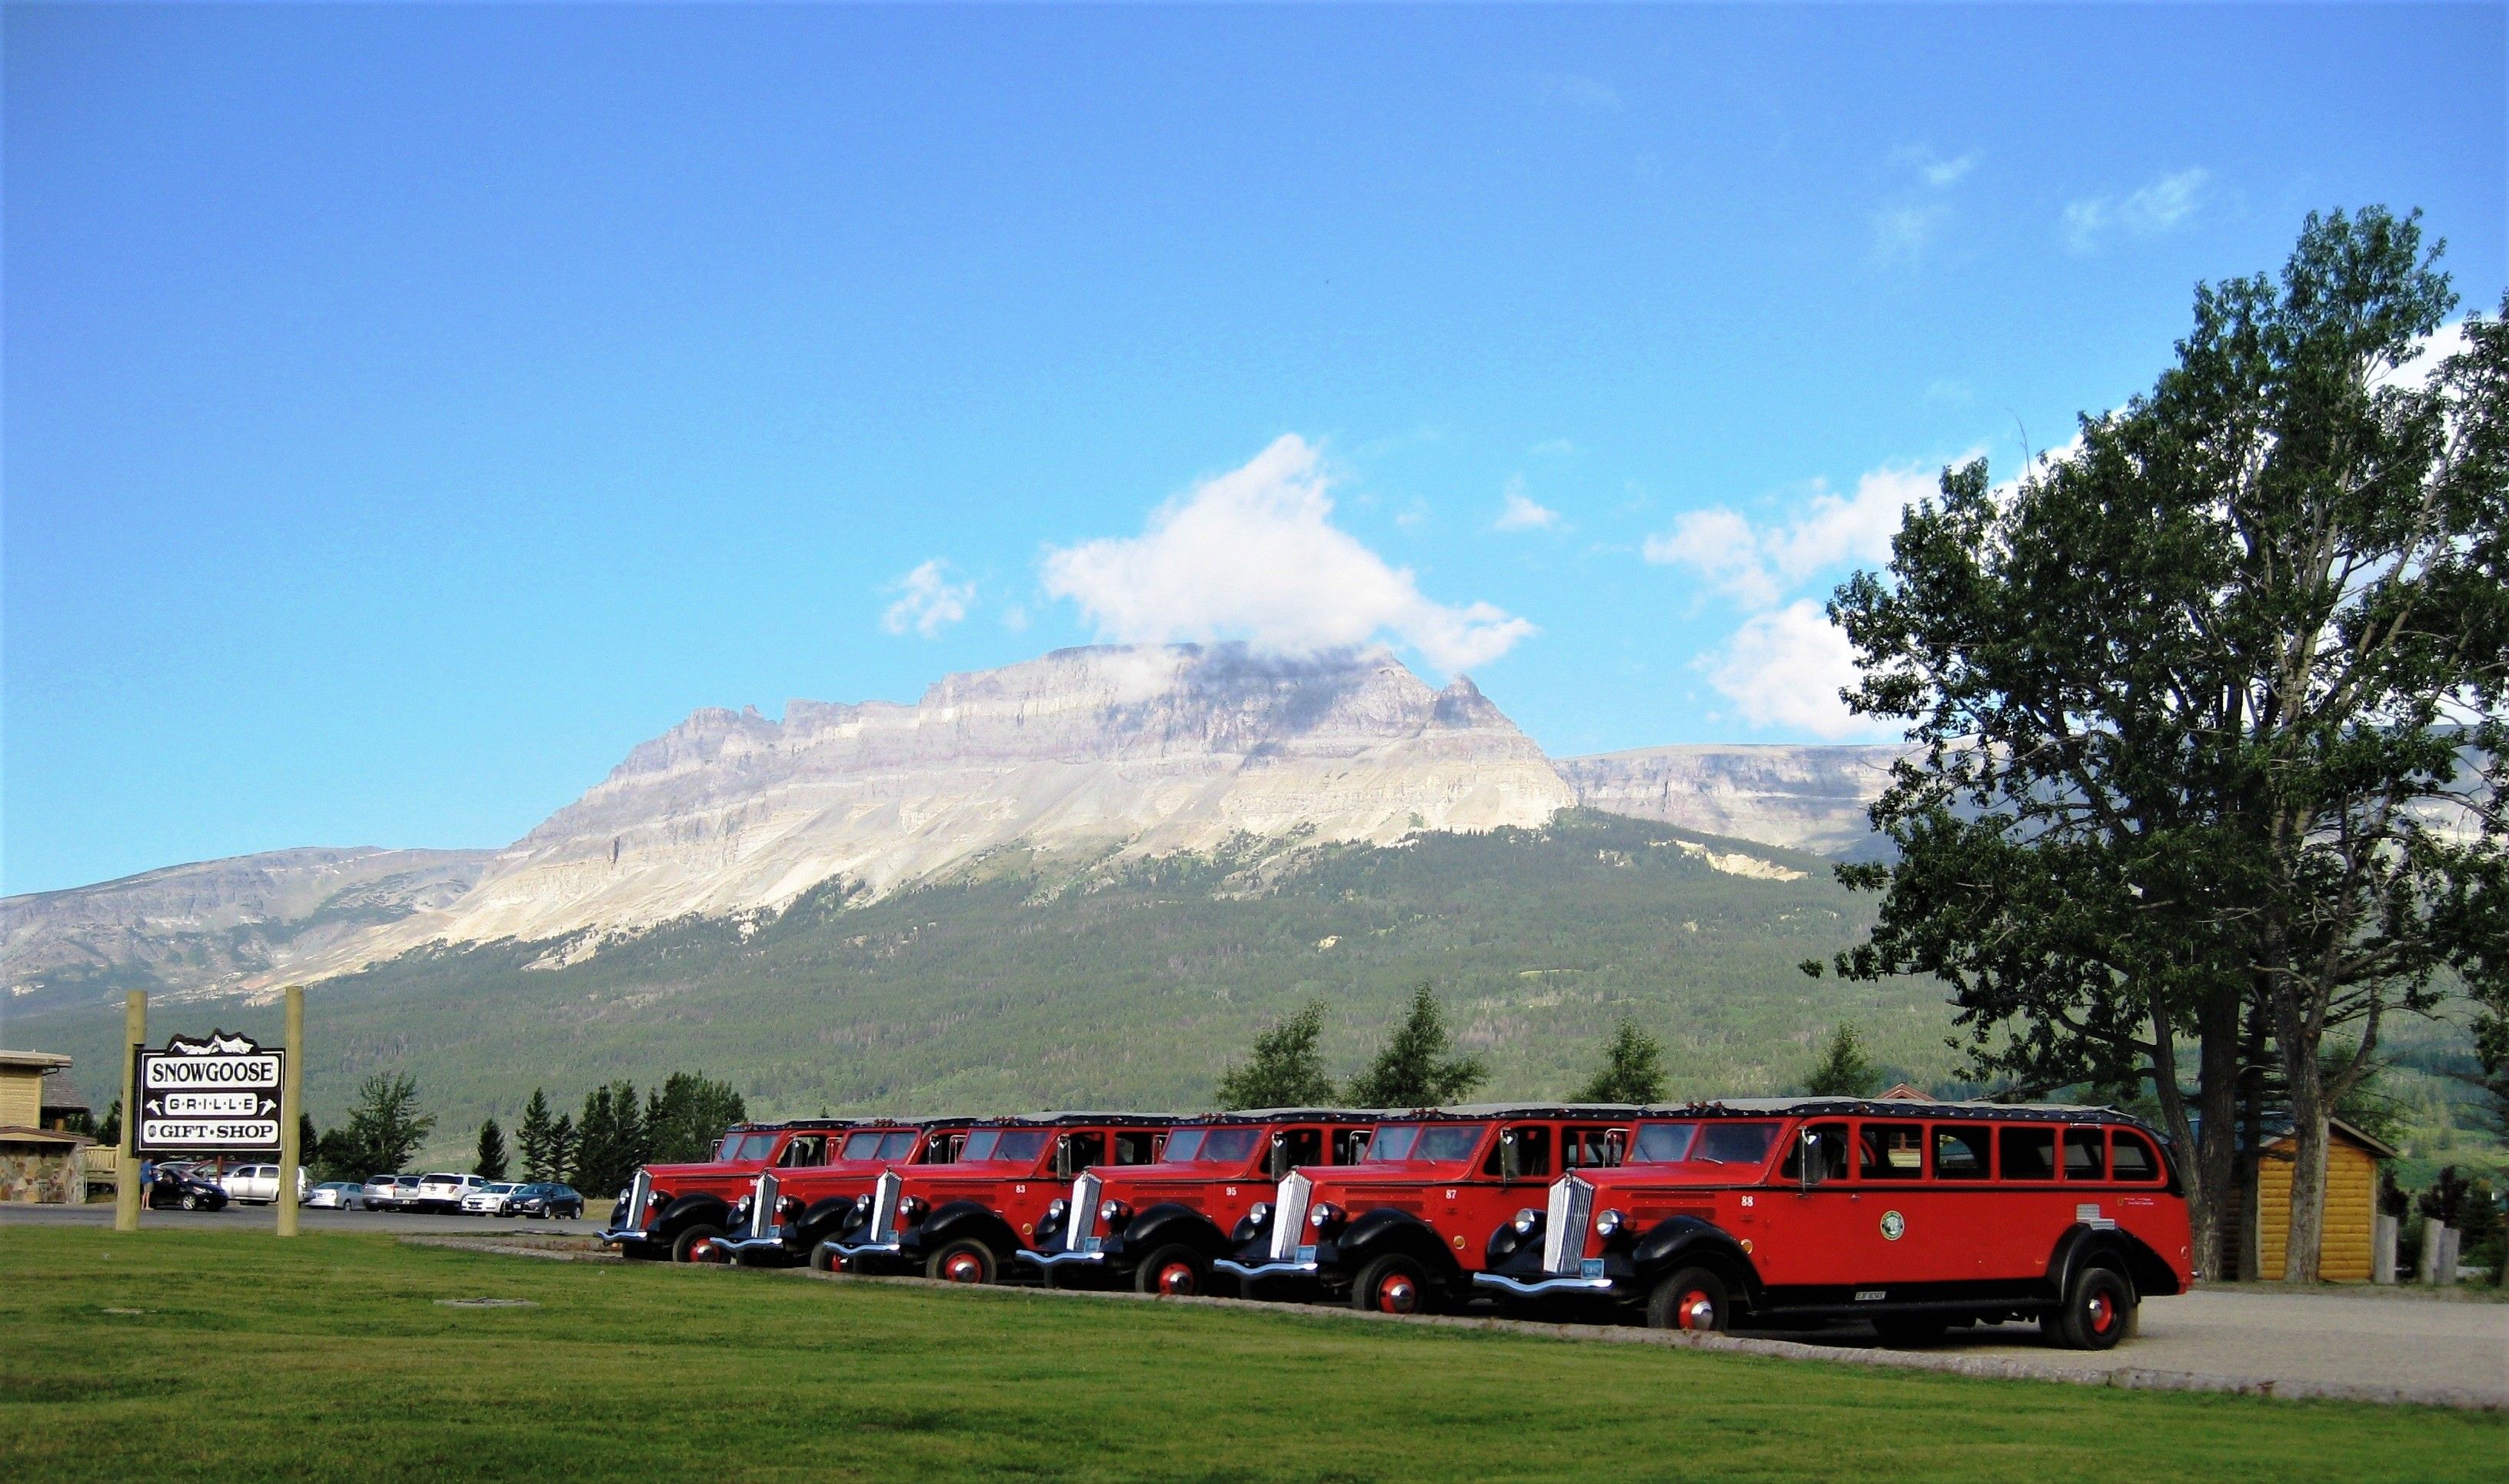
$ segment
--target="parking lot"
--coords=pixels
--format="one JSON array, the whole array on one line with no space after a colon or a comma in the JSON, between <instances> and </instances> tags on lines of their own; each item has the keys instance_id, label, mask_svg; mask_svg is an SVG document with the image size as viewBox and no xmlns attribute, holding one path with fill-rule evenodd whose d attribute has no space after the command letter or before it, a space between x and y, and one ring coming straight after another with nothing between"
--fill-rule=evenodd
<instances>
[{"instance_id":1,"label":"parking lot","mask_svg":"<svg viewBox=\"0 0 2509 1484\"><path fill-rule=\"evenodd\" d=\"M608 1205L596 1203L585 1218L550 1220L408 1212L299 1208L300 1229L307 1231L345 1231L400 1234L477 1234L505 1230L588 1235L599 1231ZM142 1216L143 1226L219 1230L273 1226L276 1208L265 1206L232 1206L220 1211L149 1210ZM0 1205L0 1223L111 1226L115 1208L109 1202L82 1206Z\"/></svg>"}]
</instances>

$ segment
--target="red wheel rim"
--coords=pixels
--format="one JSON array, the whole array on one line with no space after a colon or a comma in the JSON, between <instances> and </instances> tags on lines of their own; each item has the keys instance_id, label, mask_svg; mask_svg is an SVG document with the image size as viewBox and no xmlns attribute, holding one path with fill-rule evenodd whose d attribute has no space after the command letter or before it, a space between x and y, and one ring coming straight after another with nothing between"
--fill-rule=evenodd
<instances>
[{"instance_id":1,"label":"red wheel rim","mask_svg":"<svg viewBox=\"0 0 2509 1484\"><path fill-rule=\"evenodd\" d=\"M2093 1332L2105 1335L2109 1332L2116 1319L2116 1311L2111 1296L2105 1292L2096 1292L2089 1299L2088 1316Z\"/></svg>"},{"instance_id":2,"label":"red wheel rim","mask_svg":"<svg viewBox=\"0 0 2509 1484\"><path fill-rule=\"evenodd\" d=\"M1412 1280L1406 1275L1398 1273L1389 1275L1380 1280L1376 1291L1377 1307L1381 1312L1400 1315L1415 1313L1418 1306L1418 1292Z\"/></svg>"},{"instance_id":3,"label":"red wheel rim","mask_svg":"<svg viewBox=\"0 0 2509 1484\"><path fill-rule=\"evenodd\" d=\"M1156 1285L1159 1292L1176 1295L1190 1295L1196 1290L1195 1274L1191 1265L1181 1262L1174 1262L1163 1267L1157 1277Z\"/></svg>"},{"instance_id":4,"label":"red wheel rim","mask_svg":"<svg viewBox=\"0 0 2509 1484\"><path fill-rule=\"evenodd\" d=\"M1679 1328L1686 1330L1713 1330L1715 1317L1713 1301L1704 1290L1693 1289L1682 1294L1676 1307Z\"/></svg>"},{"instance_id":5,"label":"red wheel rim","mask_svg":"<svg viewBox=\"0 0 2509 1484\"><path fill-rule=\"evenodd\" d=\"M693 1244L690 1250L690 1261L700 1263L713 1261L715 1254L714 1243L709 1239L700 1241Z\"/></svg>"},{"instance_id":6,"label":"red wheel rim","mask_svg":"<svg viewBox=\"0 0 2509 1484\"><path fill-rule=\"evenodd\" d=\"M964 1283L979 1283L984 1280L982 1261L972 1253L960 1253L955 1255L945 1265L944 1276L950 1281Z\"/></svg>"}]
</instances>

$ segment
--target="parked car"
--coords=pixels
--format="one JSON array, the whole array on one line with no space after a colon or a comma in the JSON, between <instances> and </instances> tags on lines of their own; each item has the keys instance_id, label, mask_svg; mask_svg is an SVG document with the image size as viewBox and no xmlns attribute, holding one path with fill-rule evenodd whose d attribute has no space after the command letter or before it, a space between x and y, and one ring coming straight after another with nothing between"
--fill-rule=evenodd
<instances>
[{"instance_id":1,"label":"parked car","mask_svg":"<svg viewBox=\"0 0 2509 1484\"><path fill-rule=\"evenodd\" d=\"M542 1218L580 1218L584 1209L583 1198L570 1186L562 1183L539 1182L517 1185L505 1199L495 1215Z\"/></svg>"},{"instance_id":2,"label":"parked car","mask_svg":"<svg viewBox=\"0 0 2509 1484\"><path fill-rule=\"evenodd\" d=\"M181 1167L161 1165L156 1168L147 1192L147 1204L152 1209L221 1210L229 1204L229 1195L215 1183L198 1177Z\"/></svg>"},{"instance_id":3,"label":"parked car","mask_svg":"<svg viewBox=\"0 0 2509 1484\"><path fill-rule=\"evenodd\" d=\"M762 1169L792 1170L821 1166L828 1161L838 1138L863 1121L853 1119L820 1119L774 1125L735 1125L718 1143L709 1161L693 1164L658 1164L641 1168L617 1202L601 1240L630 1258L685 1260L698 1239L681 1240L687 1231L700 1224L711 1225L716 1237L728 1230L729 1211Z\"/></svg>"},{"instance_id":4,"label":"parked car","mask_svg":"<svg viewBox=\"0 0 2509 1484\"><path fill-rule=\"evenodd\" d=\"M1348 1301L1355 1308L1401 1314L1455 1308L1470 1300L1495 1232L1531 1200L1540 1200L1562 1171L1586 1171L1619 1164L1641 1110L1632 1105L1488 1105L1423 1111L1378 1126L1359 1162L1344 1168L1293 1171L1281 1181L1268 1211L1242 1226L1239 1249L1213 1266L1239 1279L1249 1298L1264 1290Z\"/></svg>"},{"instance_id":5,"label":"parked car","mask_svg":"<svg viewBox=\"0 0 2509 1484\"><path fill-rule=\"evenodd\" d=\"M950 1163L975 1119L945 1119L870 1123L845 1132L831 1149L828 1163L809 1167L763 1169L747 1191L724 1212L678 1201L655 1207L659 1215L648 1226L665 1240L676 1240L680 1228L698 1222L721 1225L727 1235L713 1241L707 1251L748 1266L784 1267L805 1264L888 1169Z\"/></svg>"},{"instance_id":6,"label":"parked car","mask_svg":"<svg viewBox=\"0 0 2509 1484\"><path fill-rule=\"evenodd\" d=\"M1887 1345L1922 1344L1955 1325L2035 1318L2054 1343L2102 1351L2132 1334L2141 1296L2182 1293L2191 1282L2190 1227L2181 1179L2156 1130L2126 1114L2087 1107L1755 1098L1667 1111L1640 1122L1629 1160L1618 1168L1572 1172L1492 1236L1479 1287L1512 1295L1578 1299L1670 1328L1792 1327L1868 1320Z\"/></svg>"},{"instance_id":7,"label":"parked car","mask_svg":"<svg viewBox=\"0 0 2509 1484\"><path fill-rule=\"evenodd\" d=\"M275 1164L241 1165L228 1170L219 1178L218 1183L235 1203L249 1205L276 1205L281 1187L281 1167ZM296 1171L296 1194L300 1206L306 1202L312 1184L301 1165Z\"/></svg>"},{"instance_id":8,"label":"parked car","mask_svg":"<svg viewBox=\"0 0 2509 1484\"><path fill-rule=\"evenodd\" d=\"M358 1182L322 1182L313 1187L303 1204L310 1208L355 1209L362 1199L364 1188Z\"/></svg>"},{"instance_id":9,"label":"parked car","mask_svg":"<svg viewBox=\"0 0 2509 1484\"><path fill-rule=\"evenodd\" d=\"M484 1184L462 1198L459 1207L463 1214L495 1214L501 1211L506 1200L517 1187L517 1182L498 1181Z\"/></svg>"},{"instance_id":10,"label":"parked car","mask_svg":"<svg viewBox=\"0 0 2509 1484\"><path fill-rule=\"evenodd\" d=\"M421 1176L413 1194L406 1204L410 1209L450 1213L460 1210L462 1200L488 1182L476 1175L447 1172L432 1172Z\"/></svg>"},{"instance_id":11,"label":"parked car","mask_svg":"<svg viewBox=\"0 0 2509 1484\"><path fill-rule=\"evenodd\" d=\"M970 1130L954 1163L883 1172L812 1261L823 1268L842 1260L847 1271L911 1274L967 1283L993 1283L1010 1277L1019 1251L1033 1241L1038 1220L1073 1178L1094 1168L1146 1165L1157 1160L1160 1143L1177 1119L1138 1114L1064 1113L989 1122Z\"/></svg>"},{"instance_id":12,"label":"parked car","mask_svg":"<svg viewBox=\"0 0 2509 1484\"><path fill-rule=\"evenodd\" d=\"M399 1199L399 1188L395 1182L405 1177L395 1174L374 1174L367 1177L360 1189L360 1199L363 1208L371 1211L396 1209Z\"/></svg>"},{"instance_id":13,"label":"parked car","mask_svg":"<svg viewBox=\"0 0 2509 1484\"><path fill-rule=\"evenodd\" d=\"M1280 1180L1298 1168L1348 1166L1363 1152L1382 1113L1300 1108L1221 1114L1171 1130L1155 1163L1128 1168L1104 1168L1077 1176L1067 1196L1049 1205L1019 1257L1058 1286L1132 1287L1142 1293L1198 1294L1212 1291L1213 1262L1229 1255L1252 1232L1239 1230L1257 1206L1266 1209Z\"/></svg>"}]
</instances>

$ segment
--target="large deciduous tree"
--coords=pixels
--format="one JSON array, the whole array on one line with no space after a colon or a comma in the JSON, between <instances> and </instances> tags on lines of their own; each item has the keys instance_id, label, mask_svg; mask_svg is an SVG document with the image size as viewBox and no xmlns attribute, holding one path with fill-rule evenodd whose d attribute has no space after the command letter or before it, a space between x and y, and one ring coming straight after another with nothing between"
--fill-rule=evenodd
<instances>
[{"instance_id":1,"label":"large deciduous tree","mask_svg":"<svg viewBox=\"0 0 2509 1484\"><path fill-rule=\"evenodd\" d=\"M2298 1138L2286 1279L2315 1276L2328 1109L2373 1068L2384 1019L2429 1006L2443 965L2478 981L2499 975L2503 835L2497 789L2508 667L2509 341L2498 320L2468 319L2455 354L2420 353L2455 302L2415 220L2373 209L2309 219L2283 274L2198 287L2193 328L2151 394L2082 424L2079 444L1999 490L1979 463L1955 469L1903 522L1888 576L1858 573L1831 603L1865 673L1845 698L1860 714L1904 719L1918 747L1872 811L1899 857L1840 873L1884 895L1874 931L1838 965L1854 976L1930 971L1950 983L1979 1069L2030 1087L2150 1079L2172 1137L2190 1149L2198 1264L2224 1272L2220 1218L2235 1181L2240 1081L2268 1038ZM2349 1052L2322 1062L2340 1027Z\"/></svg>"},{"instance_id":2,"label":"large deciduous tree","mask_svg":"<svg viewBox=\"0 0 2509 1484\"><path fill-rule=\"evenodd\" d=\"M1334 1094L1333 1083L1323 1067L1319 1050L1326 1005L1320 1000L1311 1000L1288 1018L1257 1036L1248 1060L1225 1070L1215 1089L1221 1107L1231 1109L1299 1107L1330 1103Z\"/></svg>"}]
</instances>

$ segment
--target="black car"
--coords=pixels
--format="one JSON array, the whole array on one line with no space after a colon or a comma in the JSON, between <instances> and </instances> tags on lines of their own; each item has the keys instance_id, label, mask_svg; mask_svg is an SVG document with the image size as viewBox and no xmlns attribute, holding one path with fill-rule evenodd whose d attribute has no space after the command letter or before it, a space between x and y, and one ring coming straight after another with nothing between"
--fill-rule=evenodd
<instances>
[{"instance_id":1,"label":"black car","mask_svg":"<svg viewBox=\"0 0 2509 1484\"><path fill-rule=\"evenodd\" d=\"M503 1206L495 1214L502 1216L530 1216L543 1219L581 1217L584 1206L583 1198L570 1186L554 1183L533 1183L518 1186L506 1197Z\"/></svg>"},{"instance_id":2,"label":"black car","mask_svg":"<svg viewBox=\"0 0 2509 1484\"><path fill-rule=\"evenodd\" d=\"M147 1204L151 1209L218 1210L229 1205L229 1196L220 1186L179 1169L160 1166L155 1171L147 1190Z\"/></svg>"}]
</instances>

